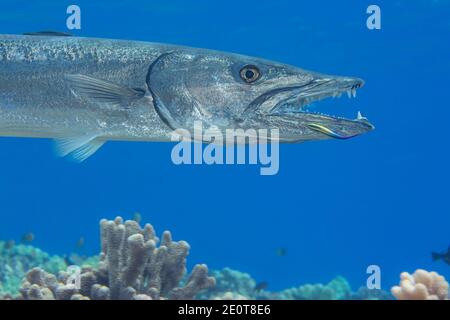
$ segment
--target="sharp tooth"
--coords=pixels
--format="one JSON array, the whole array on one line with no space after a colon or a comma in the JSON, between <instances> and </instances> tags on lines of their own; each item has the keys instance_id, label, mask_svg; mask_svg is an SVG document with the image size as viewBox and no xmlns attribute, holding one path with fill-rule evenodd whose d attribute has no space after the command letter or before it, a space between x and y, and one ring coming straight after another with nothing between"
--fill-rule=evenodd
<instances>
[{"instance_id":1,"label":"sharp tooth","mask_svg":"<svg viewBox=\"0 0 450 320\"><path fill-rule=\"evenodd\" d=\"M351 98L352 94L351 90L347 90L347 94L348 98Z\"/></svg>"},{"instance_id":2,"label":"sharp tooth","mask_svg":"<svg viewBox=\"0 0 450 320\"><path fill-rule=\"evenodd\" d=\"M356 98L356 89L354 88L350 91L352 91L352 94L353 98Z\"/></svg>"}]
</instances>

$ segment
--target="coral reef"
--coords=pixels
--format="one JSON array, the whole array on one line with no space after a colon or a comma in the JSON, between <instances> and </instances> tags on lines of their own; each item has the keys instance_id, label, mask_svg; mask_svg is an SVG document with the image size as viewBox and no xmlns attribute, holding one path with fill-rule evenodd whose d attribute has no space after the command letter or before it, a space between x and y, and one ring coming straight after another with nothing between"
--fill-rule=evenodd
<instances>
[{"instance_id":1,"label":"coral reef","mask_svg":"<svg viewBox=\"0 0 450 320\"><path fill-rule=\"evenodd\" d=\"M369 289L366 287L362 287L352 294L350 298L352 300L392 300L394 299L392 295L390 293L380 289Z\"/></svg>"},{"instance_id":2,"label":"coral reef","mask_svg":"<svg viewBox=\"0 0 450 320\"><path fill-rule=\"evenodd\" d=\"M210 298L213 300L250 300L249 297L245 296L235 292L229 291L216 295Z\"/></svg>"},{"instance_id":3,"label":"coral reef","mask_svg":"<svg viewBox=\"0 0 450 320\"><path fill-rule=\"evenodd\" d=\"M70 265L76 265L82 267L98 267L100 258L98 255L92 256L86 256L80 255L76 253L73 253L65 257L65 261Z\"/></svg>"},{"instance_id":4,"label":"coral reef","mask_svg":"<svg viewBox=\"0 0 450 320\"><path fill-rule=\"evenodd\" d=\"M228 300L243 300L256 299L256 294L255 290L256 282L249 274L228 268L225 268L221 270L215 270L211 272L212 276L216 279L216 286L208 290L199 297L205 299Z\"/></svg>"},{"instance_id":5,"label":"coral reef","mask_svg":"<svg viewBox=\"0 0 450 320\"><path fill-rule=\"evenodd\" d=\"M382 290L370 290L366 288L361 288L353 293L347 280L342 277L337 277L327 284L308 284L293 288L287 289L277 292L273 292L265 290L256 290L256 282L249 274L227 268L225 268L219 271L215 270L211 273L216 279L217 285L213 288L209 289L200 295L199 298L204 299L227 300L265 300L269 299L274 300L308 300L310 299L319 300L390 300L393 298L389 293Z\"/></svg>"},{"instance_id":6,"label":"coral reef","mask_svg":"<svg viewBox=\"0 0 450 320\"><path fill-rule=\"evenodd\" d=\"M337 277L326 285L320 284L308 284L298 287L284 290L278 293L277 296L278 299L289 300L341 300L350 299L352 293L351 288L349 284L345 278L341 277Z\"/></svg>"},{"instance_id":7,"label":"coral reef","mask_svg":"<svg viewBox=\"0 0 450 320\"><path fill-rule=\"evenodd\" d=\"M20 290L22 299L37 300L47 299L70 300L83 300L94 299L99 300L116 299L139 300L162 299L193 299L202 290L215 286L215 279L208 276L208 268L204 265L196 265L188 278L183 281L186 271L186 258L189 252L189 245L184 241L177 242L172 240L171 232L165 231L160 244L157 248L158 239L152 226L148 223L142 229L136 221L124 221L118 216L114 221L102 220L100 224L101 236L101 252L98 268L86 266L81 269L79 289L73 282L69 272L62 271L56 276L39 268L35 268L28 272Z\"/></svg>"},{"instance_id":8,"label":"coral reef","mask_svg":"<svg viewBox=\"0 0 450 320\"><path fill-rule=\"evenodd\" d=\"M56 273L67 268L67 264L63 258L58 256L51 256L47 253L30 245L16 244L11 241L0 241L0 296L8 294L12 295L17 293L21 285L22 280L30 269L36 267L40 267L53 273Z\"/></svg>"},{"instance_id":9,"label":"coral reef","mask_svg":"<svg viewBox=\"0 0 450 320\"><path fill-rule=\"evenodd\" d=\"M260 286L249 274L227 268L211 272L209 277L207 265L196 265L189 276L186 276L186 260L190 247L185 241L173 241L170 232L166 231L162 234L161 242L150 223L142 227L135 221L124 221L118 216L114 221L102 220L100 224L101 252L99 256L85 257L74 254L64 257L52 256L30 245L16 245L12 242L0 242L0 299L53 300L89 300L130 299L134 300L175 299L254 300L276 299L291 300L379 300L394 299L391 294L382 290L370 290L363 287L353 293L345 277L337 277L327 284L308 284L276 292L266 291L267 284L263 282ZM396 299L448 299L449 286L445 279L437 273L418 270L413 274L402 273L400 285L390 289ZM80 265L78 283L73 281L72 273L66 268L70 265Z\"/></svg>"},{"instance_id":10,"label":"coral reef","mask_svg":"<svg viewBox=\"0 0 450 320\"><path fill-rule=\"evenodd\" d=\"M401 273L399 286L392 287L391 291L397 300L447 300L449 297L449 285L444 277L435 272L429 272L424 270L418 269L412 275L406 272Z\"/></svg>"}]
</instances>

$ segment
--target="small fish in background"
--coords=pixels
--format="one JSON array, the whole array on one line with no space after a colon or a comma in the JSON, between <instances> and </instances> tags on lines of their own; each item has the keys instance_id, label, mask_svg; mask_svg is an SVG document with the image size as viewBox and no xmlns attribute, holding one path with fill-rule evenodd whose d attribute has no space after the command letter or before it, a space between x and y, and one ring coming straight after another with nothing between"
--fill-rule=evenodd
<instances>
[{"instance_id":1,"label":"small fish in background","mask_svg":"<svg viewBox=\"0 0 450 320\"><path fill-rule=\"evenodd\" d=\"M268 282L262 281L264 282L260 282L254 287L254 291L256 292L259 292L264 290L267 289L268 285Z\"/></svg>"},{"instance_id":2,"label":"small fish in background","mask_svg":"<svg viewBox=\"0 0 450 320\"><path fill-rule=\"evenodd\" d=\"M5 242L4 248L7 250L8 250L12 249L15 245L16 244L14 240L9 240Z\"/></svg>"},{"instance_id":3,"label":"small fish in background","mask_svg":"<svg viewBox=\"0 0 450 320\"><path fill-rule=\"evenodd\" d=\"M442 253L440 253L432 252L432 260L434 261L443 260L446 264L450 265L450 246L447 251L448 252Z\"/></svg>"},{"instance_id":4,"label":"small fish in background","mask_svg":"<svg viewBox=\"0 0 450 320\"><path fill-rule=\"evenodd\" d=\"M140 213L139 212L135 212L133 215L133 220L137 222L139 224L141 223L142 219L142 217Z\"/></svg>"},{"instance_id":5,"label":"small fish in background","mask_svg":"<svg viewBox=\"0 0 450 320\"><path fill-rule=\"evenodd\" d=\"M35 237L34 233L30 232L29 232L27 233L26 233L22 236L21 241L23 243L28 244L32 243L35 239Z\"/></svg>"},{"instance_id":6,"label":"small fish in background","mask_svg":"<svg viewBox=\"0 0 450 320\"><path fill-rule=\"evenodd\" d=\"M65 262L67 266L73 265L77 265L76 264L72 258L72 256L66 255L63 256L64 262Z\"/></svg>"},{"instance_id":7,"label":"small fish in background","mask_svg":"<svg viewBox=\"0 0 450 320\"><path fill-rule=\"evenodd\" d=\"M282 257L282 256L286 256L287 252L287 249L282 247L281 248L277 248L276 251L276 255Z\"/></svg>"},{"instance_id":8,"label":"small fish in background","mask_svg":"<svg viewBox=\"0 0 450 320\"><path fill-rule=\"evenodd\" d=\"M84 247L85 241L84 237L80 237L76 243L76 248L80 249Z\"/></svg>"},{"instance_id":9,"label":"small fish in background","mask_svg":"<svg viewBox=\"0 0 450 320\"><path fill-rule=\"evenodd\" d=\"M86 256L75 253L70 253L72 254L67 254L63 256L65 262L68 266L73 265L82 266L87 257Z\"/></svg>"}]
</instances>

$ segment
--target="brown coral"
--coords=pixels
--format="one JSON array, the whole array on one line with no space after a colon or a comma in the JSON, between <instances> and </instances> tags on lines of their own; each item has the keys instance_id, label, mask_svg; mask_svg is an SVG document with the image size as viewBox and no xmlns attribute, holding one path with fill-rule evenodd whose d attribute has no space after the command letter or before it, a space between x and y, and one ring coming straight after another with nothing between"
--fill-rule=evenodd
<instances>
[{"instance_id":1,"label":"brown coral","mask_svg":"<svg viewBox=\"0 0 450 320\"><path fill-rule=\"evenodd\" d=\"M69 273L61 271L57 277L38 268L29 271L22 285L21 294L23 299L40 299L77 300L94 299L98 300L119 299L147 300L154 299L193 299L201 290L209 288L215 285L215 279L208 276L208 269L206 265L196 265L183 287L179 285L186 273L186 258L189 252L189 245L184 241L177 242L172 240L171 232L163 232L161 244L157 247L158 239L152 226L148 223L142 229L136 221L124 221L118 216L114 221L102 220L100 224L101 236L101 246L100 263L98 269L86 268L81 269L79 289L69 281Z\"/></svg>"}]
</instances>

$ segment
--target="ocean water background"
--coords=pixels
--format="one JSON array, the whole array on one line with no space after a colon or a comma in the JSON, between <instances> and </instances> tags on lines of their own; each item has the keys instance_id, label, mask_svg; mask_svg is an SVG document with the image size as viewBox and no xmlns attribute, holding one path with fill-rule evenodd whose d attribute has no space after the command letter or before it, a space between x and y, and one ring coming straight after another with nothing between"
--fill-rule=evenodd
<instances>
[{"instance_id":1,"label":"ocean water background","mask_svg":"<svg viewBox=\"0 0 450 320\"><path fill-rule=\"evenodd\" d=\"M174 166L170 160L171 144L118 142L108 143L85 163L78 164L53 156L51 142L46 140L0 138L0 239L20 239L23 233L32 231L36 236L35 245L51 253L63 254L77 250L83 254L96 254L99 250L98 220L119 215L129 219L137 211L160 232L167 229L172 231L174 238L187 240L192 248L187 264L204 263L214 269L229 267L247 272L259 281L268 281L271 291L306 283L327 282L337 275L345 276L354 288L365 285L367 265L375 264L381 266L383 290L398 282L399 272L423 268L437 271L450 279L450 266L431 260L431 251L445 251L450 244L449 172L449 138L450 6L449 1L286 1L207 1L155 0L147 1L31 1L17 0L0 2L0 33L19 33L51 29L65 31L66 7L75 3L82 8L82 30L74 33L81 36L128 39L161 42L236 52L283 62L324 73L360 76L367 82L356 100L341 99L331 102L337 114L354 116L359 109L377 126L375 132L347 141L332 141L280 146L280 174L270 177L260 176L256 166ZM373 32L366 28L366 7L376 3L382 8L382 30ZM76 249L75 245L81 235L87 241L84 249ZM276 254L277 248L286 248L287 254L281 257Z\"/></svg>"}]
</instances>

